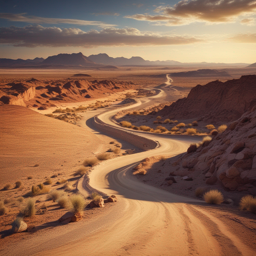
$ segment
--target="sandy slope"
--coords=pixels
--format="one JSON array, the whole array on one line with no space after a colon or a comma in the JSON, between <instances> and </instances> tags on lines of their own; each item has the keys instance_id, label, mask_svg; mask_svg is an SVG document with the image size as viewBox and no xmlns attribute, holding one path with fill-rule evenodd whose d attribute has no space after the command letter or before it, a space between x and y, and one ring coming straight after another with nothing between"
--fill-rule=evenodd
<instances>
[{"instance_id":1,"label":"sandy slope","mask_svg":"<svg viewBox=\"0 0 256 256\"><path fill-rule=\"evenodd\" d=\"M0 253L4 255L28 255L28 247L30 255L255 255L256 246L255 241L256 236L255 231L256 225L255 220L249 214L248 219L242 218L237 215L224 213L217 208L212 211L208 210L207 205L197 200L172 194L168 192L139 182L131 173L129 169L130 165L146 157L163 153L176 154L185 150L193 138L180 139L166 138L162 136L150 135L151 139L157 139L162 146L156 149L107 161L95 168L90 176L91 180L90 185L106 193L117 194L119 201L116 205L107 210L105 214L89 221L70 224L59 228L58 232L52 231L39 237L31 236L27 239L18 243L12 248L8 248ZM112 113L105 113L99 117L109 124Z\"/></svg>"}]
</instances>

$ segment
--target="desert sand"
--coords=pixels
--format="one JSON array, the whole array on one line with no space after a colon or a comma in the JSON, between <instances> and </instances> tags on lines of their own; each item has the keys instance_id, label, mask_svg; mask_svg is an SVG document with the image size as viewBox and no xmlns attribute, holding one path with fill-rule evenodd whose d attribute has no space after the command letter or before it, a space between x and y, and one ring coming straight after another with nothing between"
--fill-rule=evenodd
<instances>
[{"instance_id":1,"label":"desert sand","mask_svg":"<svg viewBox=\"0 0 256 256\"><path fill-rule=\"evenodd\" d=\"M255 214L240 211L237 206L228 205L210 206L200 199L191 194L191 190L178 191L168 191L170 187L162 188L153 182L167 174L153 172L139 178L133 175L133 168L146 158L160 156L159 166L163 165L166 161L162 156L170 158L186 151L191 143L197 143L203 140L201 136L176 136L138 131L125 128L113 121L117 112L129 110L135 111L165 102L174 101L181 97L185 97L189 92L189 87L195 86L200 78L194 79L187 88L181 85L187 81L182 79L180 84L174 85L185 89L175 88L165 83L165 77L153 79L142 77L151 70L140 74L139 78L134 74L133 79L144 81L143 86L148 88L158 85L156 96L136 98L135 104L126 105L120 104L79 113L81 119L76 121L76 125L48 117L20 106L1 105L1 132L5 139L0 149L3 178L0 186L20 180L25 184L24 191L15 189L0 192L3 199L8 194L12 198L19 196L30 188L32 184L40 183L46 177L55 174L61 173L61 178L70 179L72 174L79 168L84 160L98 153L107 152L114 137L116 143L120 143L123 149L118 157L105 161L93 167L89 175L91 187L107 195L115 194L119 203L107 205L106 209L102 208L85 211L85 216L81 221L66 225L57 225L56 221L63 212L56 207L58 214L51 215L54 223L34 233L25 233L1 237L1 255L44 255L48 254L67 255L84 255L85 251L92 255L168 255L172 254L181 255L254 255L256 249L255 244L256 235L254 231L256 227ZM76 181L82 185L77 187L78 191L86 197L88 196L88 188L82 184L85 176ZM122 155L126 149L133 149L135 153ZM59 107L66 107L68 103L60 103ZM28 182L26 177L31 176L35 177ZM6 229L2 226L2 236ZM123 73L123 78L130 75ZM163 71L153 71L159 74ZM213 78L202 79L209 81ZM82 104L73 102L78 106ZM12 242L16 245L11 246Z\"/></svg>"}]
</instances>

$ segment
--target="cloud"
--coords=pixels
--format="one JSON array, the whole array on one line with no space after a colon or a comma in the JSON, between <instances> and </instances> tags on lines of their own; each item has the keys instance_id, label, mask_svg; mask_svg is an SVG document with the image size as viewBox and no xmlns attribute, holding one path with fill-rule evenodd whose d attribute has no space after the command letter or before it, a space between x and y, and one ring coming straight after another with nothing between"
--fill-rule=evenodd
<instances>
[{"instance_id":1,"label":"cloud","mask_svg":"<svg viewBox=\"0 0 256 256\"><path fill-rule=\"evenodd\" d=\"M249 33L247 34L239 34L234 36L228 39L231 41L239 43L256 43L256 33Z\"/></svg>"},{"instance_id":2,"label":"cloud","mask_svg":"<svg viewBox=\"0 0 256 256\"><path fill-rule=\"evenodd\" d=\"M104 12L100 13L92 13L96 16L100 16L98 15L107 16L118 16L121 14L117 13L107 12Z\"/></svg>"},{"instance_id":3,"label":"cloud","mask_svg":"<svg viewBox=\"0 0 256 256\"><path fill-rule=\"evenodd\" d=\"M61 47L74 46L87 47L110 46L136 46L159 45L170 45L191 44L201 42L204 40L198 38L186 36L179 36L175 35L171 36L162 36L150 33L143 33L137 29L133 28L125 28L121 29L115 28L105 28L100 31L92 30L85 32L77 28L67 28L63 29L56 27L44 27L40 25L32 25L21 28L19 27L0 28L0 44L10 44L19 47L36 47L40 46L55 47Z\"/></svg>"},{"instance_id":4,"label":"cloud","mask_svg":"<svg viewBox=\"0 0 256 256\"><path fill-rule=\"evenodd\" d=\"M255 21L255 19L253 18L245 18L240 21L241 24L250 25L254 25Z\"/></svg>"},{"instance_id":5,"label":"cloud","mask_svg":"<svg viewBox=\"0 0 256 256\"><path fill-rule=\"evenodd\" d=\"M133 15L124 17L139 20L146 20L152 22L161 21L165 21L165 25L183 25L198 21L202 22L215 23L234 22L237 17L250 14L255 14L256 8L256 0L181 0L176 4L172 6L160 6L155 9L155 12L159 13L158 15L138 14Z\"/></svg>"},{"instance_id":6,"label":"cloud","mask_svg":"<svg viewBox=\"0 0 256 256\"><path fill-rule=\"evenodd\" d=\"M92 26L107 27L116 26L112 24L107 24L103 22L97 21L91 21L74 19L70 19L52 18L48 18L33 16L25 16L25 13L21 14L1 13L0 14L0 18L12 21L21 22L23 22L35 24L62 24L60 23L68 24L81 25L88 26Z\"/></svg>"}]
</instances>

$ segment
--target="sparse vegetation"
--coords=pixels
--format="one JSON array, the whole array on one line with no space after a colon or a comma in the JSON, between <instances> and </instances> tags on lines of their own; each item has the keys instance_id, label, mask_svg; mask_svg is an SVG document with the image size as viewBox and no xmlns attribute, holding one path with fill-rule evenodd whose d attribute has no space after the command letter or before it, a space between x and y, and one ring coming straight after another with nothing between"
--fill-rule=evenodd
<instances>
[{"instance_id":1,"label":"sparse vegetation","mask_svg":"<svg viewBox=\"0 0 256 256\"><path fill-rule=\"evenodd\" d=\"M205 126L208 130L212 130L215 129L215 126L211 124L209 124Z\"/></svg>"},{"instance_id":2,"label":"sparse vegetation","mask_svg":"<svg viewBox=\"0 0 256 256\"><path fill-rule=\"evenodd\" d=\"M220 133L224 132L227 128L227 125L222 125L218 127L218 132Z\"/></svg>"},{"instance_id":3,"label":"sparse vegetation","mask_svg":"<svg viewBox=\"0 0 256 256\"><path fill-rule=\"evenodd\" d=\"M121 121L120 124L122 127L130 128L132 125L130 122L126 121Z\"/></svg>"},{"instance_id":4,"label":"sparse vegetation","mask_svg":"<svg viewBox=\"0 0 256 256\"><path fill-rule=\"evenodd\" d=\"M186 126L185 123L180 123L176 125L176 127L181 128L181 127L185 127Z\"/></svg>"},{"instance_id":5,"label":"sparse vegetation","mask_svg":"<svg viewBox=\"0 0 256 256\"><path fill-rule=\"evenodd\" d=\"M7 190L11 189L11 184L6 184L3 189L3 190Z\"/></svg>"},{"instance_id":6,"label":"sparse vegetation","mask_svg":"<svg viewBox=\"0 0 256 256\"><path fill-rule=\"evenodd\" d=\"M179 127L178 129L175 125L171 130L171 131L175 131L174 132L179 130Z\"/></svg>"},{"instance_id":7,"label":"sparse vegetation","mask_svg":"<svg viewBox=\"0 0 256 256\"><path fill-rule=\"evenodd\" d=\"M102 153L97 155L98 160L107 160L111 158L111 155L108 153Z\"/></svg>"},{"instance_id":8,"label":"sparse vegetation","mask_svg":"<svg viewBox=\"0 0 256 256\"><path fill-rule=\"evenodd\" d=\"M35 201L31 198L30 197L27 201L25 206L21 211L24 216L30 217L34 216L36 211L35 208Z\"/></svg>"},{"instance_id":9,"label":"sparse vegetation","mask_svg":"<svg viewBox=\"0 0 256 256\"><path fill-rule=\"evenodd\" d=\"M222 193L220 191L216 190L211 190L207 192L204 195L204 199L206 203L213 204L220 204L222 203L224 199Z\"/></svg>"},{"instance_id":10,"label":"sparse vegetation","mask_svg":"<svg viewBox=\"0 0 256 256\"><path fill-rule=\"evenodd\" d=\"M133 172L133 175L138 175L136 174L143 175L147 174L147 171L145 169L141 168L142 169L138 169L138 170Z\"/></svg>"},{"instance_id":11,"label":"sparse vegetation","mask_svg":"<svg viewBox=\"0 0 256 256\"><path fill-rule=\"evenodd\" d=\"M168 124L172 122L171 121L170 119L165 119L164 122L164 124Z\"/></svg>"},{"instance_id":12,"label":"sparse vegetation","mask_svg":"<svg viewBox=\"0 0 256 256\"><path fill-rule=\"evenodd\" d=\"M197 132L198 131L194 128L187 128L186 130L187 134L191 135L195 135Z\"/></svg>"},{"instance_id":13,"label":"sparse vegetation","mask_svg":"<svg viewBox=\"0 0 256 256\"><path fill-rule=\"evenodd\" d=\"M157 126L156 129L162 131L160 132L164 132L168 131L166 128L160 125L161 126Z\"/></svg>"},{"instance_id":14,"label":"sparse vegetation","mask_svg":"<svg viewBox=\"0 0 256 256\"><path fill-rule=\"evenodd\" d=\"M22 182L21 181L17 181L15 184L15 188L20 188L22 186Z\"/></svg>"},{"instance_id":15,"label":"sparse vegetation","mask_svg":"<svg viewBox=\"0 0 256 256\"><path fill-rule=\"evenodd\" d=\"M84 174L88 174L89 172L89 168L81 167L72 175L76 176L80 176L78 175L83 176Z\"/></svg>"},{"instance_id":16,"label":"sparse vegetation","mask_svg":"<svg viewBox=\"0 0 256 256\"><path fill-rule=\"evenodd\" d=\"M49 192L50 188L45 187L43 184L39 184L38 186L33 186L35 185L32 186L31 191L32 196L34 196L47 193Z\"/></svg>"},{"instance_id":17,"label":"sparse vegetation","mask_svg":"<svg viewBox=\"0 0 256 256\"><path fill-rule=\"evenodd\" d=\"M59 191L55 190L51 190L49 194L48 195L48 199L52 199L53 201L54 202L61 197L63 193L62 193Z\"/></svg>"},{"instance_id":18,"label":"sparse vegetation","mask_svg":"<svg viewBox=\"0 0 256 256\"><path fill-rule=\"evenodd\" d=\"M155 119L160 120L163 118L161 116L156 116L158 117Z\"/></svg>"},{"instance_id":19,"label":"sparse vegetation","mask_svg":"<svg viewBox=\"0 0 256 256\"><path fill-rule=\"evenodd\" d=\"M140 130L145 131L150 131L151 128L148 126L143 125L139 127Z\"/></svg>"},{"instance_id":20,"label":"sparse vegetation","mask_svg":"<svg viewBox=\"0 0 256 256\"><path fill-rule=\"evenodd\" d=\"M256 214L256 198L252 198L254 197L250 195L247 195L243 197L242 198L240 202L240 209L243 210L249 211Z\"/></svg>"},{"instance_id":21,"label":"sparse vegetation","mask_svg":"<svg viewBox=\"0 0 256 256\"><path fill-rule=\"evenodd\" d=\"M79 212L83 211L86 204L86 202L82 195L72 195L70 198L71 206L71 210L75 212Z\"/></svg>"},{"instance_id":22,"label":"sparse vegetation","mask_svg":"<svg viewBox=\"0 0 256 256\"><path fill-rule=\"evenodd\" d=\"M196 197L202 197L206 190L205 188L199 187L197 189L196 187L195 193Z\"/></svg>"},{"instance_id":23,"label":"sparse vegetation","mask_svg":"<svg viewBox=\"0 0 256 256\"><path fill-rule=\"evenodd\" d=\"M64 195L60 197L57 201L60 207L63 208L69 208L70 204L70 201L67 195Z\"/></svg>"},{"instance_id":24,"label":"sparse vegetation","mask_svg":"<svg viewBox=\"0 0 256 256\"><path fill-rule=\"evenodd\" d=\"M97 163L98 165L98 160L95 156L94 158L90 158L85 160L83 163L84 166L91 166L92 167L96 165Z\"/></svg>"}]
</instances>

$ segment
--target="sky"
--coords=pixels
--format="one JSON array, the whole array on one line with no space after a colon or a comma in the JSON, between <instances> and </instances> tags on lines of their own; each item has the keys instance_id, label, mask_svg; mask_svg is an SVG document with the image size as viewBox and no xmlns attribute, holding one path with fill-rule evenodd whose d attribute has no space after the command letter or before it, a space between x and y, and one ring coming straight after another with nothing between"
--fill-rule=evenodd
<instances>
[{"instance_id":1,"label":"sky","mask_svg":"<svg viewBox=\"0 0 256 256\"><path fill-rule=\"evenodd\" d=\"M142 0L138 1L110 0L33 0L0 0L0 58L25 59L32 59L36 57L46 57L63 53L76 53L81 52L86 56L93 54L106 53L112 57L125 57L140 56L147 60L173 60L183 62L247 63L256 63L256 0L176 0L164 1Z\"/></svg>"}]
</instances>

